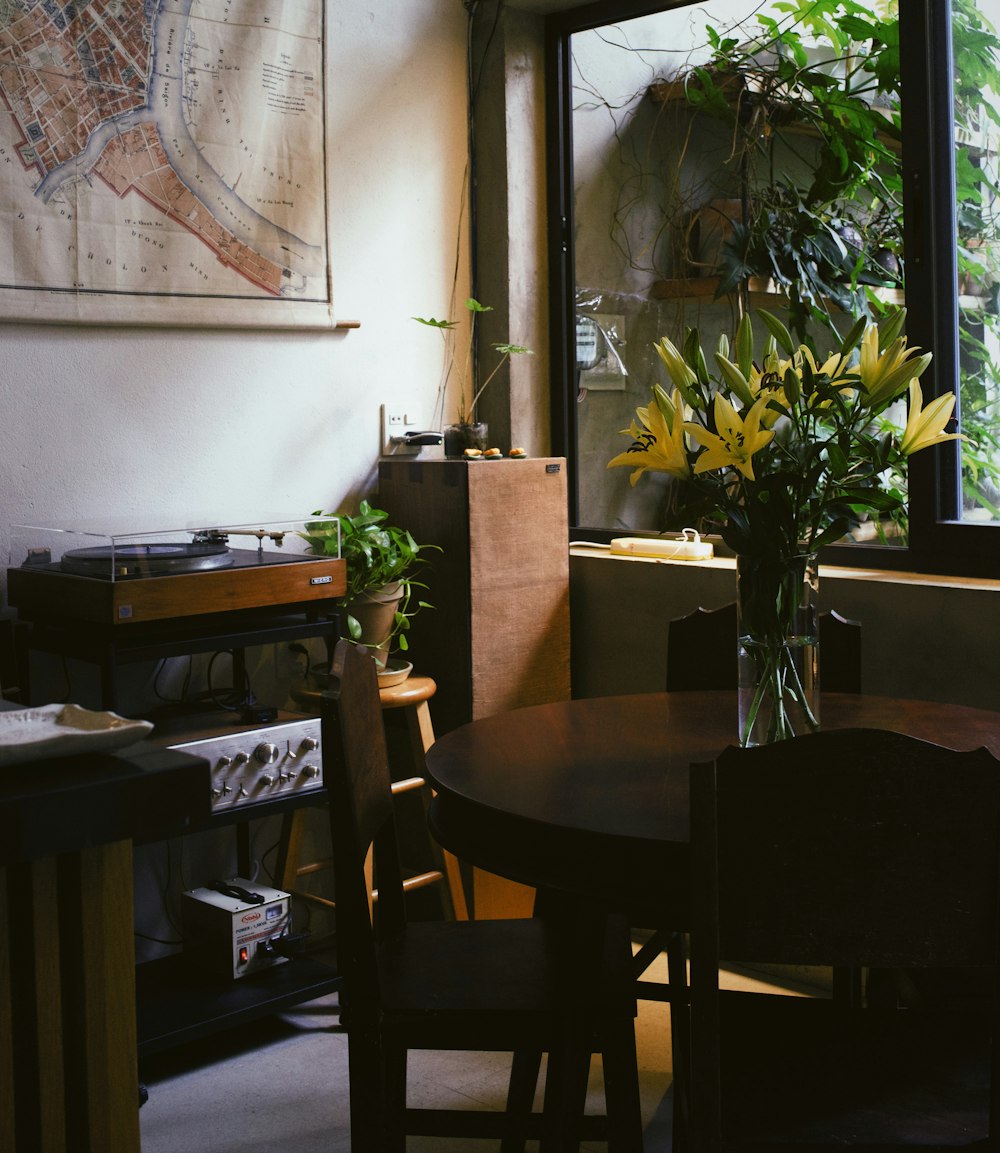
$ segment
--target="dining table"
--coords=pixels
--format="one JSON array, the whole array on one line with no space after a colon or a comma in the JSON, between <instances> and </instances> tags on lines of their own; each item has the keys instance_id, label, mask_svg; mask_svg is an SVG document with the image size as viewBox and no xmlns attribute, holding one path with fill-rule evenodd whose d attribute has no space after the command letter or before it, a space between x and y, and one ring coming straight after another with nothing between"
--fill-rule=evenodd
<instances>
[{"instance_id":1,"label":"dining table","mask_svg":"<svg viewBox=\"0 0 1000 1153\"><path fill-rule=\"evenodd\" d=\"M737 696L735 691L676 691L575 699L530 706L477 719L440 736L427 753L427 771L436 792L430 811L431 832L444 847L474 866L527 885L585 897L602 907L631 911L642 925L689 926L689 843L688 770L690 763L711 760L737 740ZM986 747L1000 757L1000 712L957 704L865 694L823 693L820 708L821 728L872 728L893 730L955 749Z\"/></svg>"},{"instance_id":2,"label":"dining table","mask_svg":"<svg viewBox=\"0 0 1000 1153\"><path fill-rule=\"evenodd\" d=\"M689 929L691 918L688 772L691 763L709 761L737 742L737 695L735 691L675 691L554 701L479 718L441 735L426 753L426 767L435 792L428 815L432 834L445 849L475 867L534 888L562 907L575 938L573 971L567 975L565 1042L573 1054L582 1051L589 1021L588 984L594 977L597 952L595 929L608 914L624 915L633 926L672 934ZM828 693L821 696L820 716L823 729L868 728L893 730L958 750L986 747L1000 758L1000 712L954 704L853 693ZM581 1100L568 1111L558 1149L579 1149ZM623 1147L641 1151L643 1142L636 1095L631 1137Z\"/></svg>"}]
</instances>

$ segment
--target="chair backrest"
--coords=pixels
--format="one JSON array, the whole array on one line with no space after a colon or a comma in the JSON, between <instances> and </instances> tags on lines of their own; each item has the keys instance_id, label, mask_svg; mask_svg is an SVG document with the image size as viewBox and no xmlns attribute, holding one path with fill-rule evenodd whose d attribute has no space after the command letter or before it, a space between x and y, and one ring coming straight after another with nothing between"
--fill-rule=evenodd
<instances>
[{"instance_id":1,"label":"chair backrest","mask_svg":"<svg viewBox=\"0 0 1000 1153\"><path fill-rule=\"evenodd\" d=\"M666 691L724 690L735 689L737 685L737 610L735 601L711 610L700 607L688 615L671 620L668 625Z\"/></svg>"},{"instance_id":2,"label":"chair backrest","mask_svg":"<svg viewBox=\"0 0 1000 1153\"><path fill-rule=\"evenodd\" d=\"M821 732L753 749L727 749L714 764L691 766L692 863L694 915L692 938L693 986L702 962L717 969L718 959L886 967L997 966L1000 859L1000 763L985 749L961 753L889 731L857 729Z\"/></svg>"},{"instance_id":3,"label":"chair backrest","mask_svg":"<svg viewBox=\"0 0 1000 1153\"><path fill-rule=\"evenodd\" d=\"M13 622L8 618L0 618L0 698L16 699L16 670L14 628Z\"/></svg>"},{"instance_id":4,"label":"chair backrest","mask_svg":"<svg viewBox=\"0 0 1000 1153\"><path fill-rule=\"evenodd\" d=\"M666 691L733 690L737 687L737 609L735 601L709 611L700 607L690 614L670 621L668 629ZM859 693L861 689L861 622L849 620L835 611L819 614L820 683L826 691Z\"/></svg>"},{"instance_id":5,"label":"chair backrest","mask_svg":"<svg viewBox=\"0 0 1000 1153\"><path fill-rule=\"evenodd\" d=\"M405 924L405 910L393 810L390 773L375 661L365 649L342 640L336 645L331 666L331 689L323 694L322 709L324 764L334 863L338 968L347 979L354 1005L363 992L377 997L375 942L401 932ZM371 877L365 865L372 855L378 897L372 918Z\"/></svg>"},{"instance_id":6,"label":"chair backrest","mask_svg":"<svg viewBox=\"0 0 1000 1153\"><path fill-rule=\"evenodd\" d=\"M834 610L820 613L819 623L820 681L821 689L833 692L858 693L862 692L861 622L846 618Z\"/></svg>"}]
</instances>

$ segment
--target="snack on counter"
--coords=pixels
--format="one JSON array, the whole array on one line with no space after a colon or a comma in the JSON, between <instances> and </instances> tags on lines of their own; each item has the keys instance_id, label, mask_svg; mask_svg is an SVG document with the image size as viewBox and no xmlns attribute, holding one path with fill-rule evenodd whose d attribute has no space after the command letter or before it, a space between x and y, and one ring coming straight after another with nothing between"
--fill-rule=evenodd
<instances>
[{"instance_id":1,"label":"snack on counter","mask_svg":"<svg viewBox=\"0 0 1000 1153\"><path fill-rule=\"evenodd\" d=\"M509 452L509 457L515 459L525 459L527 455L526 450L521 447L512 447Z\"/></svg>"},{"instance_id":2,"label":"snack on counter","mask_svg":"<svg viewBox=\"0 0 1000 1153\"><path fill-rule=\"evenodd\" d=\"M465 459L480 459L483 455L481 450L477 448L465 448L463 455Z\"/></svg>"},{"instance_id":3,"label":"snack on counter","mask_svg":"<svg viewBox=\"0 0 1000 1153\"><path fill-rule=\"evenodd\" d=\"M501 459L503 454L499 448L492 447L485 450L484 454L484 458L492 460L493 459Z\"/></svg>"}]
</instances>

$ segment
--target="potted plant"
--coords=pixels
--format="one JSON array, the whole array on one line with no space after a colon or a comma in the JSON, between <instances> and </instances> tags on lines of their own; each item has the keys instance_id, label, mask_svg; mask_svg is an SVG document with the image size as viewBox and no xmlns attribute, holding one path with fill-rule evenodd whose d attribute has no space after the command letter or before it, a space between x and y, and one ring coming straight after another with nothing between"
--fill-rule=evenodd
<instances>
[{"instance_id":1,"label":"potted plant","mask_svg":"<svg viewBox=\"0 0 1000 1153\"><path fill-rule=\"evenodd\" d=\"M380 665L385 666L394 643L405 653L408 649L407 633L411 619L419 609L432 607L417 595L416 590L427 587L415 577L428 562L422 552L438 546L419 545L407 530L387 523L388 514L362 499L357 514L315 512L314 516L334 519L307 522L303 535L313 553L336 555L338 548L347 565L347 588L338 604L344 609L346 634L349 639L370 649Z\"/></svg>"},{"instance_id":2,"label":"potted plant","mask_svg":"<svg viewBox=\"0 0 1000 1153\"><path fill-rule=\"evenodd\" d=\"M692 112L720 122L732 144L727 163L740 203L719 252L719 296L742 290L753 277L788 296L790 328L803 341L810 321L819 321L834 330L830 303L845 312L871 315L868 288L900 286L902 245L898 38L894 18L871 12L867 5L822 0L808 6L794 6L787 18L760 17L760 35L743 40L731 30L705 28L712 54L708 65L694 67L667 88L686 102Z\"/></svg>"},{"instance_id":3,"label":"potted plant","mask_svg":"<svg viewBox=\"0 0 1000 1153\"><path fill-rule=\"evenodd\" d=\"M466 449L486 450L489 427L476 419L476 405L483 392L513 355L532 355L532 350L520 345L508 343L495 343L491 346L500 358L477 389L472 384L475 331L478 314L493 310L470 297L464 305L472 315L468 345L461 368L457 420L443 429L445 457L462 457ZM441 390L446 388L453 371L459 370L453 341L448 340L448 332L456 327L458 321L418 317L413 317L418 323L439 329L448 349L448 361Z\"/></svg>"},{"instance_id":4,"label":"potted plant","mask_svg":"<svg viewBox=\"0 0 1000 1153\"><path fill-rule=\"evenodd\" d=\"M687 498L683 514L688 524L713 523L737 558L740 744L746 745L781 739L818 727L818 688L815 627L816 555L820 548L841 538L865 510L888 515L904 506L904 497L887 479L917 451L964 435L945 431L955 409L956 395L948 391L924 405L919 379L932 357L907 344L904 308L875 325L862 314L834 352L821 360L809 345L797 345L781 319L762 309L757 313L770 333L758 360L750 314L742 316L733 343L722 333L715 350L713 375L697 329L688 328L681 348L664 336L656 347L674 386L671 394L655 383L650 404L640 407L625 434L633 442L607 466L630 468L632 486L648 471L665 472L681 481ZM888 431L879 421L908 392L907 422Z\"/></svg>"}]
</instances>

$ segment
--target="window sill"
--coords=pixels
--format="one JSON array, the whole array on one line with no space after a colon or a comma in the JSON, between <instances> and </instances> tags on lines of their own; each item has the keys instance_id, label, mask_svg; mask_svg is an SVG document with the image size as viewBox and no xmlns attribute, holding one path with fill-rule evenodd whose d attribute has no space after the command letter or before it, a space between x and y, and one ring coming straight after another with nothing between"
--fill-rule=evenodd
<instances>
[{"instance_id":1,"label":"window sill","mask_svg":"<svg viewBox=\"0 0 1000 1153\"><path fill-rule=\"evenodd\" d=\"M983 578L920 573L859 567L855 568L838 565L820 565L820 578L833 580L844 579L882 584L918 585L933 588L965 589L987 591L1000 591L1000 580ZM690 560L611 554L607 545L593 542L575 541L570 543L570 556L616 562L663 565L684 569L736 570L735 558L718 556L705 560Z\"/></svg>"}]
</instances>

